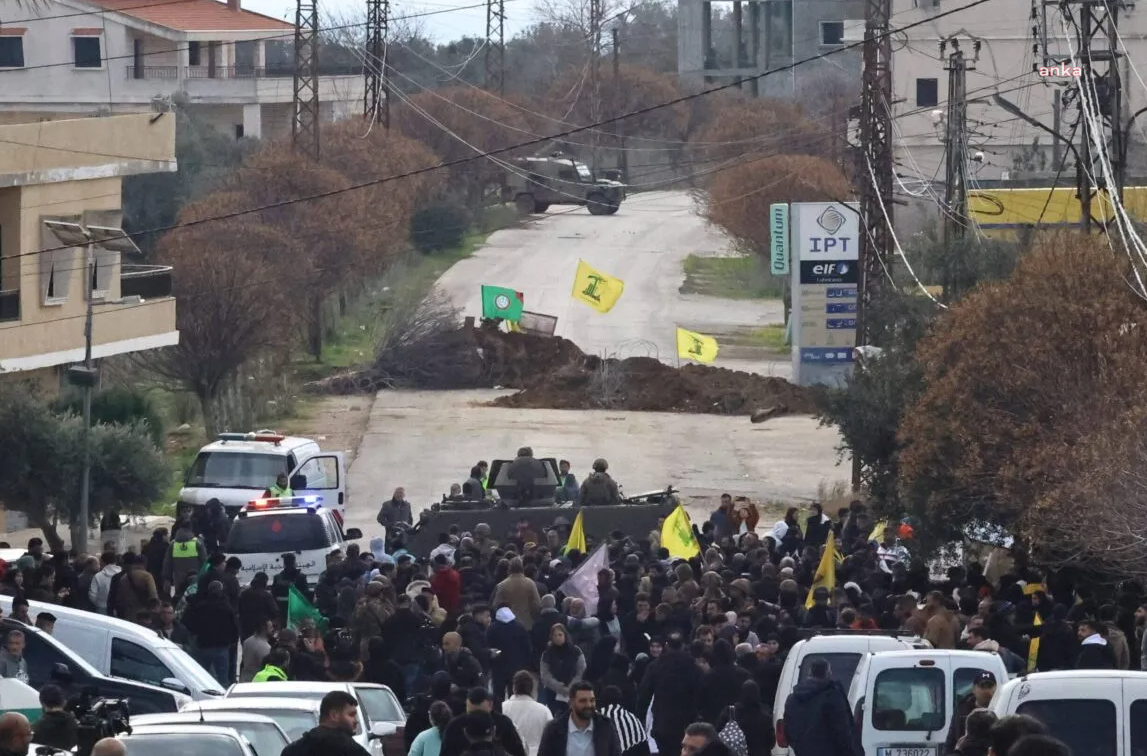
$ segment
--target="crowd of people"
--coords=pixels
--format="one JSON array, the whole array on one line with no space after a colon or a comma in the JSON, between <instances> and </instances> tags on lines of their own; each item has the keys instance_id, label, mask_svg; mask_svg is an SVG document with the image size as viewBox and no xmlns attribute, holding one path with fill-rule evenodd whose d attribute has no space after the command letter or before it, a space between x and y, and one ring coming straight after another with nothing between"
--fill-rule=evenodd
<instances>
[{"instance_id":1,"label":"crowd of people","mask_svg":"<svg viewBox=\"0 0 1147 756\"><path fill-rule=\"evenodd\" d=\"M0 577L0 593L14 597L12 616L42 626L51 612L28 616L27 599L66 605L132 620L189 649L223 685L239 680L363 681L387 685L409 706L406 747L415 756L635 756L681 750L682 756L767 756L775 741L770 712L777 702L780 675L787 653L800 639L824 629L909 631L940 649L966 648L1001 655L1009 671L1085 668L1147 669L1143 643L1147 609L1129 589L1102 602L1062 575L1041 575L1022 565L990 582L979 567L953 567L940 582L907 557L894 527L872 541L876 524L859 501L830 516L817 504L803 522L794 508L766 532L726 495L709 520L694 530L701 552L691 559L672 559L657 530L644 534L613 533L584 552L562 548L570 534L563 528L528 529L497 539L482 525L472 533L447 533L431 558L377 554L354 545L330 555L323 575L312 585L285 554L283 571L239 587L240 562L211 551L183 525L172 542L161 529L140 550L100 555L45 553L39 538ZM950 749L966 756L1060 754L1040 723L1023 716L990 721L986 679L962 702L950 731ZM841 685L827 669L816 669L793 691L790 708L823 725L789 737L800 756L859 756L861 752ZM596 574L595 601L563 594L562 587L600 544L607 562ZM287 627L287 597L293 586L315 605L324 620ZM834 590L813 586L826 543L839 551ZM311 738L288 756L318 756L324 742ZM348 701L324 726L345 732ZM202 551L190 557L176 545L191 538ZM173 554L192 560L184 572L172 568ZM1041 640L1029 665L1030 642ZM0 674L9 671L0 650Z\"/></svg>"}]
</instances>

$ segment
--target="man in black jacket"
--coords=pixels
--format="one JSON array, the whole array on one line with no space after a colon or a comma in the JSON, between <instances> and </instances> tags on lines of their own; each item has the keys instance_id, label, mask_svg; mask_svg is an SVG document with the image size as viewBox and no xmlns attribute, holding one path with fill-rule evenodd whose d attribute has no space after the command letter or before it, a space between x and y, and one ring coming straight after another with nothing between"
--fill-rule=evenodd
<instances>
[{"instance_id":1,"label":"man in black jacket","mask_svg":"<svg viewBox=\"0 0 1147 756\"><path fill-rule=\"evenodd\" d=\"M320 722L318 726L308 731L299 739L283 749L282 756L370 756L368 751L354 740L354 733L357 729L358 723L357 701L355 697L344 691L334 691L325 695L320 705Z\"/></svg>"},{"instance_id":2,"label":"man in black jacket","mask_svg":"<svg viewBox=\"0 0 1147 756\"><path fill-rule=\"evenodd\" d=\"M207 585L207 594L202 598L198 598L193 608L187 612L184 619L188 629L196 638L197 655L201 665L211 673L219 684L225 688L233 682L235 669L230 666L229 648L239 643L238 620L233 608L226 597L223 584L217 580Z\"/></svg>"},{"instance_id":3,"label":"man in black jacket","mask_svg":"<svg viewBox=\"0 0 1147 756\"><path fill-rule=\"evenodd\" d=\"M33 729L33 742L42 745L65 750L69 750L76 746L78 741L78 723L76 717L65 709L65 696L59 686L48 684L41 689L39 697L43 712Z\"/></svg>"},{"instance_id":4,"label":"man in black jacket","mask_svg":"<svg viewBox=\"0 0 1147 756\"><path fill-rule=\"evenodd\" d=\"M1117 669L1115 657L1110 645L1105 636L1105 629L1101 623L1088 619L1078 622L1077 635L1080 641L1080 647L1076 662L1076 669Z\"/></svg>"},{"instance_id":5,"label":"man in black jacket","mask_svg":"<svg viewBox=\"0 0 1147 756\"><path fill-rule=\"evenodd\" d=\"M493 699L485 687L474 687L469 692L466 703L466 713L455 717L449 722L443 732L440 756L461 756L467 748L469 742L464 731L470 714L480 711L488 713L494 723L494 742L502 748L508 756L526 756L525 748L513 723L507 716L493 711ZM294 756L289 753L283 756Z\"/></svg>"},{"instance_id":6,"label":"man in black jacket","mask_svg":"<svg viewBox=\"0 0 1147 756\"><path fill-rule=\"evenodd\" d=\"M950 751L954 750L958 741L966 734L966 721L968 716L977 709L986 709L990 704L996 689L997 682L994 674L986 670L980 672L973 681L972 691L957 703L945 745L945 750Z\"/></svg>"},{"instance_id":7,"label":"man in black jacket","mask_svg":"<svg viewBox=\"0 0 1147 756\"><path fill-rule=\"evenodd\" d=\"M537 756L570 756L574 754L590 756L621 756L622 752L619 736L611 720L596 713L596 701L593 686L584 680L570 685L570 710L568 715L551 720L543 730Z\"/></svg>"},{"instance_id":8,"label":"man in black jacket","mask_svg":"<svg viewBox=\"0 0 1147 756\"><path fill-rule=\"evenodd\" d=\"M862 756L862 750L854 732L847 698L839 683L830 678L830 668L827 660L817 659L810 663L810 676L798 684L785 702L785 733L793 753L808 756Z\"/></svg>"}]
</instances>

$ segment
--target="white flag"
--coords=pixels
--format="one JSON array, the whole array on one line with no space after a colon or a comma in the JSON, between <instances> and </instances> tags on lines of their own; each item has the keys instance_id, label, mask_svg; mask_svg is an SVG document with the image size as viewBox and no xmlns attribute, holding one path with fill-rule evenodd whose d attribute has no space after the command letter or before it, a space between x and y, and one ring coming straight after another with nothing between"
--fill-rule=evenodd
<instances>
[{"instance_id":1,"label":"white flag","mask_svg":"<svg viewBox=\"0 0 1147 756\"><path fill-rule=\"evenodd\" d=\"M558 589L566 596L581 599L585 604L588 617L596 614L599 598L597 576L600 570L608 567L607 550L603 543L581 564Z\"/></svg>"}]
</instances>

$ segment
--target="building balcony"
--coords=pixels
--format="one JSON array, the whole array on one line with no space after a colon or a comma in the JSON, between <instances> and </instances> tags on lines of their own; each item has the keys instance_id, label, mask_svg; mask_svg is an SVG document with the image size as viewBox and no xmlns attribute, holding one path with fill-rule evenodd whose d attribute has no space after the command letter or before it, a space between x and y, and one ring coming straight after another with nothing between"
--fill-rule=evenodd
<instances>
[{"instance_id":1,"label":"building balcony","mask_svg":"<svg viewBox=\"0 0 1147 756\"><path fill-rule=\"evenodd\" d=\"M223 80L246 79L270 79L293 78L295 74L294 66L265 67L243 66L191 66L187 67L173 66L126 66L126 78L134 80L218 79ZM318 76L362 76L362 66L348 65L319 65Z\"/></svg>"},{"instance_id":2,"label":"building balcony","mask_svg":"<svg viewBox=\"0 0 1147 756\"><path fill-rule=\"evenodd\" d=\"M172 296L172 267L155 265L132 265L126 264L121 266L120 287L120 296L124 298L136 296L146 300L168 297Z\"/></svg>"},{"instance_id":3,"label":"building balcony","mask_svg":"<svg viewBox=\"0 0 1147 756\"><path fill-rule=\"evenodd\" d=\"M20 320L20 292L18 288L11 290L0 290L0 322L16 321Z\"/></svg>"}]
</instances>

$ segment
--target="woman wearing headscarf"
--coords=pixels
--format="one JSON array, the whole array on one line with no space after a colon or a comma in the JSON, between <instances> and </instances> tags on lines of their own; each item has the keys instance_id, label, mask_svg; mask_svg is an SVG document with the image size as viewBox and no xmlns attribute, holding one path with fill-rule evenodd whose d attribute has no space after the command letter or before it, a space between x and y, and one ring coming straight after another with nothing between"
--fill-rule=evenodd
<instances>
[{"instance_id":1,"label":"woman wearing headscarf","mask_svg":"<svg viewBox=\"0 0 1147 756\"><path fill-rule=\"evenodd\" d=\"M433 726L430 716L430 708L434 703L439 701L446 702L455 716L465 713L464 705L458 705L451 695L452 687L449 674L444 671L438 671L431 677L428 691L415 697L413 706L404 728L405 750L409 752L415 739L419 734Z\"/></svg>"},{"instance_id":2,"label":"woman wearing headscarf","mask_svg":"<svg viewBox=\"0 0 1147 756\"><path fill-rule=\"evenodd\" d=\"M819 503L813 503L810 508L812 512L806 521L804 540L805 546L819 550L824 545L833 526L831 518L823 512L823 506Z\"/></svg>"},{"instance_id":3,"label":"woman wearing headscarf","mask_svg":"<svg viewBox=\"0 0 1147 756\"><path fill-rule=\"evenodd\" d=\"M556 717L560 717L568 709L569 687L572 683L583 678L586 668L586 661L581 649L571 641L564 625L556 624L550 630L549 643L541 658L539 677L543 686L539 700L549 706Z\"/></svg>"},{"instance_id":4,"label":"woman wearing headscarf","mask_svg":"<svg viewBox=\"0 0 1147 756\"><path fill-rule=\"evenodd\" d=\"M742 684L736 704L725 711L717 725L718 730L723 729L730 720L735 721L745 735L749 756L769 756L774 744L773 728L771 718L765 711L759 686L755 681L749 680Z\"/></svg>"},{"instance_id":5,"label":"woman wearing headscarf","mask_svg":"<svg viewBox=\"0 0 1147 756\"><path fill-rule=\"evenodd\" d=\"M617 639L611 636L605 636L597 641L591 653L583 678L600 689L602 681L610 669L614 658L617 644Z\"/></svg>"},{"instance_id":6,"label":"woman wearing headscarf","mask_svg":"<svg viewBox=\"0 0 1147 756\"><path fill-rule=\"evenodd\" d=\"M407 694L404 676L401 669L389 656L387 643L379 636L369 638L368 645L368 655L361 679L368 683L389 686L399 700L405 703Z\"/></svg>"}]
</instances>

